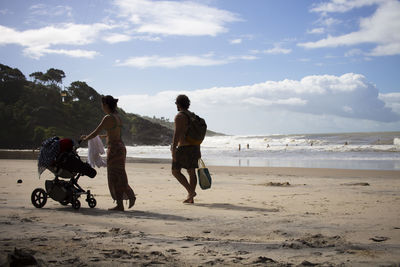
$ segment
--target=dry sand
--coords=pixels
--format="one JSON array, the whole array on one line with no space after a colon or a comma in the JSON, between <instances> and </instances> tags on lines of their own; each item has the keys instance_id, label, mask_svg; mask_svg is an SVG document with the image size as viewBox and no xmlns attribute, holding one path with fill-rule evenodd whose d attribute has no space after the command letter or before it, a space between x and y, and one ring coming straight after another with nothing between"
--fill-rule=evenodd
<instances>
[{"instance_id":1,"label":"dry sand","mask_svg":"<svg viewBox=\"0 0 400 267\"><path fill-rule=\"evenodd\" d=\"M46 170L39 181L35 160L16 160L2 159L0 163L0 262L4 263L16 248L34 257L41 266L146 266L150 265L193 266L225 265L230 266L255 265L266 266L400 266L400 171L335 170L331 169L277 168L209 167L213 180L212 188L204 191L198 188L195 204L183 204L186 193L170 173L170 166L165 164L127 163L128 180L138 196L136 204L131 210L123 212L111 212L106 209L114 206L107 187L106 168L98 169L98 175L93 179L86 177L80 178L80 185L94 193L97 200L97 207L92 210L82 198L82 207L76 211L70 206L63 206L50 198L42 209L34 208L30 199L33 189L44 186L45 179L52 179L52 174Z\"/></svg>"}]
</instances>

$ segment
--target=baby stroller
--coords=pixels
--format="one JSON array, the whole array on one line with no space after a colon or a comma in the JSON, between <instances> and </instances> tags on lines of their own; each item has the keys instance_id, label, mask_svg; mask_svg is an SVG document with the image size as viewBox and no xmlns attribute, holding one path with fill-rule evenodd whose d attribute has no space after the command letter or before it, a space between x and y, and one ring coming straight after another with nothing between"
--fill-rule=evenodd
<instances>
[{"instance_id":1,"label":"baby stroller","mask_svg":"<svg viewBox=\"0 0 400 267\"><path fill-rule=\"evenodd\" d=\"M57 136L44 141L41 148L38 161L39 176L46 168L56 176L53 180L45 180L45 190L41 188L36 188L31 195L31 203L37 208L42 208L46 203L48 197L59 202L63 205L67 205L71 203L74 209L79 209L81 206L79 199L81 195L86 195L86 201L90 208L94 208L97 204L96 200L89 190L85 191L79 186L78 181L80 177L85 175L94 178L98 172L87 163L82 162L76 151L77 147L71 139L59 139ZM69 179L68 181L59 178Z\"/></svg>"}]
</instances>

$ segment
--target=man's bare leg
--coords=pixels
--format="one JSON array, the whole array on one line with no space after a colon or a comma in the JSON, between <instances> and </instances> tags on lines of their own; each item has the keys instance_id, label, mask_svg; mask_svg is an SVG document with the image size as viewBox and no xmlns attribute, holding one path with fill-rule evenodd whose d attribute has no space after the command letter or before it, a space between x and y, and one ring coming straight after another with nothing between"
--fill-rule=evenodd
<instances>
[{"instance_id":1,"label":"man's bare leg","mask_svg":"<svg viewBox=\"0 0 400 267\"><path fill-rule=\"evenodd\" d=\"M190 179L189 186L190 184L190 192L186 201L186 203L194 203L194 198L197 194L196 195L197 177L195 171L195 169L188 169L187 171L189 175Z\"/></svg>"},{"instance_id":2,"label":"man's bare leg","mask_svg":"<svg viewBox=\"0 0 400 267\"><path fill-rule=\"evenodd\" d=\"M188 196L191 196L192 194L192 190L191 186L187 180L187 178L181 173L181 169L172 169L172 173L176 179L177 179L180 184L184 186L188 193Z\"/></svg>"}]
</instances>

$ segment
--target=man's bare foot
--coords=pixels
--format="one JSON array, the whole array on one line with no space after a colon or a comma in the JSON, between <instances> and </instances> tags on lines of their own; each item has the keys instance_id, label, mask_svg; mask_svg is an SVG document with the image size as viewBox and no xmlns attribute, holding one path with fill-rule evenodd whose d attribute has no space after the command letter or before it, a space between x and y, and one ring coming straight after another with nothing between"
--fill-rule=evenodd
<instances>
[{"instance_id":1,"label":"man's bare foot","mask_svg":"<svg viewBox=\"0 0 400 267\"><path fill-rule=\"evenodd\" d=\"M193 204L194 202L194 200L192 196L191 198L187 198L187 199L182 202L184 203L188 203Z\"/></svg>"},{"instance_id":2,"label":"man's bare foot","mask_svg":"<svg viewBox=\"0 0 400 267\"><path fill-rule=\"evenodd\" d=\"M113 211L124 211L124 207L122 205L122 207L117 205L116 207L108 209L108 210Z\"/></svg>"},{"instance_id":3,"label":"man's bare foot","mask_svg":"<svg viewBox=\"0 0 400 267\"><path fill-rule=\"evenodd\" d=\"M134 195L133 197L129 199L129 208L128 206L129 209L134 206L136 199L136 198Z\"/></svg>"},{"instance_id":4,"label":"man's bare foot","mask_svg":"<svg viewBox=\"0 0 400 267\"><path fill-rule=\"evenodd\" d=\"M193 204L194 202L194 197L197 195L196 192L192 192L194 193L189 194L186 200L183 201L183 203L189 203Z\"/></svg>"}]
</instances>

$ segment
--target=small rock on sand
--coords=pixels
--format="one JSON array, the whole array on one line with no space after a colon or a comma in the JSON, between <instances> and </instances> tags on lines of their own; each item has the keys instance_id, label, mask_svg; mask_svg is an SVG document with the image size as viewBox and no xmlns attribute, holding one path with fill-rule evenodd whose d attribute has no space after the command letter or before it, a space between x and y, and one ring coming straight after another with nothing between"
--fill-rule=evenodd
<instances>
[{"instance_id":1,"label":"small rock on sand","mask_svg":"<svg viewBox=\"0 0 400 267\"><path fill-rule=\"evenodd\" d=\"M13 253L8 254L7 264L9 264L9 266L24 266L37 265L38 263L34 257L29 253L20 249L15 248Z\"/></svg>"},{"instance_id":2,"label":"small rock on sand","mask_svg":"<svg viewBox=\"0 0 400 267\"><path fill-rule=\"evenodd\" d=\"M347 183L341 185L352 186L370 186L370 184L365 182L361 182L357 183Z\"/></svg>"},{"instance_id":3,"label":"small rock on sand","mask_svg":"<svg viewBox=\"0 0 400 267\"><path fill-rule=\"evenodd\" d=\"M290 183L288 182L269 182L263 185L268 186L281 186L283 187L290 186Z\"/></svg>"},{"instance_id":4,"label":"small rock on sand","mask_svg":"<svg viewBox=\"0 0 400 267\"><path fill-rule=\"evenodd\" d=\"M376 242L381 242L385 241L389 239L388 237L378 236L376 236L369 239Z\"/></svg>"}]
</instances>

